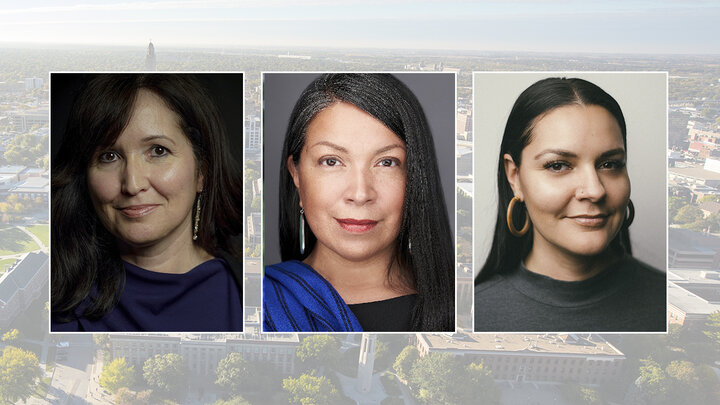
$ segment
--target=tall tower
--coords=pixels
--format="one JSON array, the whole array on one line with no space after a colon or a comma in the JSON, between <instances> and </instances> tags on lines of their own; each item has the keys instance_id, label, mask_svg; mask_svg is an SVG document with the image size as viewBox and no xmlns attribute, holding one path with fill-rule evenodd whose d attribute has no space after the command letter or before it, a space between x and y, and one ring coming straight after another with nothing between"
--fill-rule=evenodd
<instances>
[{"instance_id":1,"label":"tall tower","mask_svg":"<svg viewBox=\"0 0 720 405\"><path fill-rule=\"evenodd\" d=\"M150 41L147 49L145 61L145 70L148 71L155 71L157 70L156 63L156 57L153 43Z\"/></svg>"},{"instance_id":2,"label":"tall tower","mask_svg":"<svg viewBox=\"0 0 720 405\"><path fill-rule=\"evenodd\" d=\"M372 378L374 363L374 358L376 347L376 335L372 334L362 334L362 341L360 351L358 369L356 381L356 390L361 393L366 393L370 391L372 383Z\"/></svg>"}]
</instances>

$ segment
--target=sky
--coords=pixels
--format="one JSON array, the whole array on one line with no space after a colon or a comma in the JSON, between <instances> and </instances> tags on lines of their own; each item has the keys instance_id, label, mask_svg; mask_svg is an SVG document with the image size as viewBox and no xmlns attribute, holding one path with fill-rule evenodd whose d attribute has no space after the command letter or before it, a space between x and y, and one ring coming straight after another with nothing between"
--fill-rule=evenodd
<instances>
[{"instance_id":1,"label":"sky","mask_svg":"<svg viewBox=\"0 0 720 405\"><path fill-rule=\"evenodd\" d=\"M720 2L708 0L636 0L618 1L522 0L450 1L367 0L363 1L319 0L218 0L198 1L142 0L78 1L56 0L15 2L2 0L0 4L0 43L134 45L151 40L164 46L195 47L244 47L248 46L362 48L457 49L494 51L644 53L720 53Z\"/></svg>"}]
</instances>

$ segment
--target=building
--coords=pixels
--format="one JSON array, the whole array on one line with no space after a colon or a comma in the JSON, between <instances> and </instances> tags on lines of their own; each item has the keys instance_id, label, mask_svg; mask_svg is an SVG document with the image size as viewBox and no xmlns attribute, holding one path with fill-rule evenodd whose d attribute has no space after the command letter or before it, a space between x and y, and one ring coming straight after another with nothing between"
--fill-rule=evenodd
<instances>
[{"instance_id":1,"label":"building","mask_svg":"<svg viewBox=\"0 0 720 405\"><path fill-rule=\"evenodd\" d=\"M680 184L698 185L716 188L720 185L720 173L697 167L684 167L682 168L675 167L671 168L668 168L668 179Z\"/></svg>"},{"instance_id":2,"label":"building","mask_svg":"<svg viewBox=\"0 0 720 405\"><path fill-rule=\"evenodd\" d=\"M150 41L148 45L145 60L145 67L146 71L157 71L157 61L156 57L153 43Z\"/></svg>"},{"instance_id":3,"label":"building","mask_svg":"<svg viewBox=\"0 0 720 405\"><path fill-rule=\"evenodd\" d=\"M42 109L21 111L15 111L8 113L8 123L13 131L20 133L24 133L29 131L34 125L44 126L48 125L49 119L49 113L47 108Z\"/></svg>"},{"instance_id":4,"label":"building","mask_svg":"<svg viewBox=\"0 0 720 405\"><path fill-rule=\"evenodd\" d=\"M708 270L674 269L669 272L669 284L668 293L669 299L668 314L669 322L687 326L692 328L697 327L703 327L708 315L716 311L720 311L720 272Z\"/></svg>"},{"instance_id":5,"label":"building","mask_svg":"<svg viewBox=\"0 0 720 405\"><path fill-rule=\"evenodd\" d=\"M15 319L19 315L25 311L31 304L34 300L38 298L43 291L43 287L48 280L48 255L43 252L31 252L22 257L11 269L0 276L0 330L6 329Z\"/></svg>"},{"instance_id":6,"label":"building","mask_svg":"<svg viewBox=\"0 0 720 405\"><path fill-rule=\"evenodd\" d=\"M481 362L491 370L494 379L504 381L556 383L575 382L588 385L597 385L612 381L619 376L625 359L625 355L599 335L553 334L458 334L416 334L415 342L421 357L431 353L447 353L457 356L462 356L473 362Z\"/></svg>"},{"instance_id":7,"label":"building","mask_svg":"<svg viewBox=\"0 0 720 405\"><path fill-rule=\"evenodd\" d=\"M245 120L245 136L246 142L245 147L249 149L255 149L260 150L261 146L261 142L260 119L258 116L247 116Z\"/></svg>"},{"instance_id":8,"label":"building","mask_svg":"<svg viewBox=\"0 0 720 405\"><path fill-rule=\"evenodd\" d=\"M44 201L48 201L49 191L50 186L48 178L40 177L30 177L24 181L10 188L7 192L11 194L16 194L21 197L28 197L34 199L38 197L42 198Z\"/></svg>"},{"instance_id":9,"label":"building","mask_svg":"<svg viewBox=\"0 0 720 405\"><path fill-rule=\"evenodd\" d=\"M230 353L242 353L244 360L270 362L281 372L286 375L294 373L296 347L299 343L298 335L290 333L259 334L259 323L250 326L246 323L246 333L216 334L169 333L165 334L150 333L134 334L109 334L112 355L114 359L123 357L132 365L140 369L148 358L158 355L173 353L180 354L186 362L190 374L196 376L214 376L218 363ZM258 312L254 311L249 318L259 318Z\"/></svg>"},{"instance_id":10,"label":"building","mask_svg":"<svg viewBox=\"0 0 720 405\"><path fill-rule=\"evenodd\" d=\"M720 238L715 236L678 228L668 228L668 264L669 268L704 270L715 270L720 269Z\"/></svg>"},{"instance_id":11,"label":"building","mask_svg":"<svg viewBox=\"0 0 720 405\"><path fill-rule=\"evenodd\" d=\"M251 213L247 218L247 233L250 244L262 243L261 230L262 218L260 213Z\"/></svg>"},{"instance_id":12,"label":"building","mask_svg":"<svg viewBox=\"0 0 720 405\"><path fill-rule=\"evenodd\" d=\"M24 81L24 89L27 91L31 91L38 88L42 88L44 83L42 78L25 78Z\"/></svg>"}]
</instances>

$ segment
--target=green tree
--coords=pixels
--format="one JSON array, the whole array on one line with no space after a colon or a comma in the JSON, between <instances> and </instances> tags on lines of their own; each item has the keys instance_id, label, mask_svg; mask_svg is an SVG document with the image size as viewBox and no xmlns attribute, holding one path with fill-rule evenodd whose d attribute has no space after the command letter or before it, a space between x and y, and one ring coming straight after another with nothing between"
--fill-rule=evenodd
<instances>
[{"instance_id":1,"label":"green tree","mask_svg":"<svg viewBox=\"0 0 720 405\"><path fill-rule=\"evenodd\" d=\"M707 202L718 202L718 197L715 195L709 194L707 194L702 197L699 200L700 203Z\"/></svg>"},{"instance_id":2,"label":"green tree","mask_svg":"<svg viewBox=\"0 0 720 405\"><path fill-rule=\"evenodd\" d=\"M317 377L307 374L303 374L297 378L288 378L283 381L283 389L290 395L290 404L303 405L333 405L338 403L340 397L334 385L325 376Z\"/></svg>"},{"instance_id":3,"label":"green tree","mask_svg":"<svg viewBox=\"0 0 720 405\"><path fill-rule=\"evenodd\" d=\"M398 376L399 377L404 380L408 380L412 368L418 359L419 357L419 353L416 347L408 345L404 348L396 358L394 363L393 368Z\"/></svg>"},{"instance_id":4,"label":"green tree","mask_svg":"<svg viewBox=\"0 0 720 405\"><path fill-rule=\"evenodd\" d=\"M162 393L173 398L180 398L184 396L187 376L187 369L184 361L180 354L170 353L163 355L156 355L146 360L143 367L143 376L148 385L159 390Z\"/></svg>"},{"instance_id":5,"label":"green tree","mask_svg":"<svg viewBox=\"0 0 720 405\"><path fill-rule=\"evenodd\" d=\"M464 372L458 375L459 378L454 381L454 386L453 391L459 394L458 403L474 403L481 397L484 404L495 404L499 403L500 397L500 391L493 380L491 371L481 363L472 363L466 366Z\"/></svg>"},{"instance_id":6,"label":"green tree","mask_svg":"<svg viewBox=\"0 0 720 405\"><path fill-rule=\"evenodd\" d=\"M231 353L219 362L216 371L217 380L214 383L220 387L232 396L239 394L247 385L247 381L251 373L248 367L248 362L244 360L241 353Z\"/></svg>"},{"instance_id":7,"label":"green tree","mask_svg":"<svg viewBox=\"0 0 720 405\"><path fill-rule=\"evenodd\" d=\"M222 400L222 399L216 401L213 405L250 405L252 404L243 398L244 397L239 396L235 396L230 399L226 400Z\"/></svg>"},{"instance_id":8,"label":"green tree","mask_svg":"<svg viewBox=\"0 0 720 405\"><path fill-rule=\"evenodd\" d=\"M695 367L690 361L673 361L666 367L665 371L671 382L671 386L668 392L671 403L681 403L683 402L696 404L700 402L700 388L701 388L699 375L695 372Z\"/></svg>"},{"instance_id":9,"label":"green tree","mask_svg":"<svg viewBox=\"0 0 720 405\"><path fill-rule=\"evenodd\" d=\"M451 354L433 352L419 359L415 364L410 373L410 381L411 385L415 390L416 397L423 402L429 404L451 404L455 403L451 390L453 381L459 374L461 370L457 367L457 363L455 359Z\"/></svg>"},{"instance_id":10,"label":"green tree","mask_svg":"<svg viewBox=\"0 0 720 405\"><path fill-rule=\"evenodd\" d=\"M134 382L135 373L134 366L128 364L125 358L118 358L104 366L100 378L99 383L103 388L112 393L116 393L122 387L128 388L132 386Z\"/></svg>"},{"instance_id":11,"label":"green tree","mask_svg":"<svg viewBox=\"0 0 720 405\"><path fill-rule=\"evenodd\" d=\"M639 370L640 375L638 380L638 384L642 390L644 396L650 403L657 404L665 403L667 400L670 380L665 372L658 363L650 359L641 361L641 366Z\"/></svg>"},{"instance_id":12,"label":"green tree","mask_svg":"<svg viewBox=\"0 0 720 405\"><path fill-rule=\"evenodd\" d=\"M18 348L7 345L0 356L0 399L2 403L15 403L19 401L24 401L31 395L38 380L43 374L38 362L37 358L34 353Z\"/></svg>"},{"instance_id":13,"label":"green tree","mask_svg":"<svg viewBox=\"0 0 720 405\"><path fill-rule=\"evenodd\" d=\"M18 340L19 338L19 333L18 329L13 329L3 334L2 339L2 341L8 344L12 344Z\"/></svg>"},{"instance_id":14,"label":"green tree","mask_svg":"<svg viewBox=\"0 0 720 405\"><path fill-rule=\"evenodd\" d=\"M697 206L691 205L686 205L679 209L677 213L674 218L674 222L680 224L686 224L694 222L703 219L703 214L701 210Z\"/></svg>"},{"instance_id":15,"label":"green tree","mask_svg":"<svg viewBox=\"0 0 720 405\"><path fill-rule=\"evenodd\" d=\"M326 335L313 335L305 338L296 350L296 355L306 368L317 368L323 365L327 365L334 366L339 356L339 351L341 343L339 338L334 336L325 334Z\"/></svg>"},{"instance_id":16,"label":"green tree","mask_svg":"<svg viewBox=\"0 0 720 405\"><path fill-rule=\"evenodd\" d=\"M705 323L704 334L712 340L715 344L720 346L720 311L716 311L708 315Z\"/></svg>"}]
</instances>

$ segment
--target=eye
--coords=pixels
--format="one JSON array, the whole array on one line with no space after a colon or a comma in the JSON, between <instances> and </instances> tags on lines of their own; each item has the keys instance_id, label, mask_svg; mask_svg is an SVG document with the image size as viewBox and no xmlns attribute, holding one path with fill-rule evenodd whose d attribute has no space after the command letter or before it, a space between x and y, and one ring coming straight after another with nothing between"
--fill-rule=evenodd
<instances>
[{"instance_id":1,"label":"eye","mask_svg":"<svg viewBox=\"0 0 720 405\"><path fill-rule=\"evenodd\" d=\"M319 164L322 166L328 166L333 167L339 165L340 165L340 160L334 157L324 157L319 160Z\"/></svg>"},{"instance_id":2,"label":"eye","mask_svg":"<svg viewBox=\"0 0 720 405\"><path fill-rule=\"evenodd\" d=\"M101 163L110 163L115 161L118 159L118 155L116 152L110 151L105 151L107 152L100 153L98 157L98 161Z\"/></svg>"},{"instance_id":3,"label":"eye","mask_svg":"<svg viewBox=\"0 0 720 405\"><path fill-rule=\"evenodd\" d=\"M397 159L391 158L386 158L384 159L383 159L378 162L378 166L389 167L399 166L401 162Z\"/></svg>"},{"instance_id":4,"label":"eye","mask_svg":"<svg viewBox=\"0 0 720 405\"><path fill-rule=\"evenodd\" d=\"M625 162L624 162L620 160L610 160L608 161L602 162L599 166L600 169L612 170L616 170L621 169L625 167Z\"/></svg>"},{"instance_id":5,"label":"eye","mask_svg":"<svg viewBox=\"0 0 720 405\"><path fill-rule=\"evenodd\" d=\"M151 149L151 155L155 157L161 157L166 155L170 153L169 149L168 149L163 146L159 145L154 145Z\"/></svg>"},{"instance_id":6,"label":"eye","mask_svg":"<svg viewBox=\"0 0 720 405\"><path fill-rule=\"evenodd\" d=\"M545 163L544 168L551 171L552 172L561 172L566 171L571 169L571 165L567 162L563 161L552 161L552 162Z\"/></svg>"}]
</instances>

